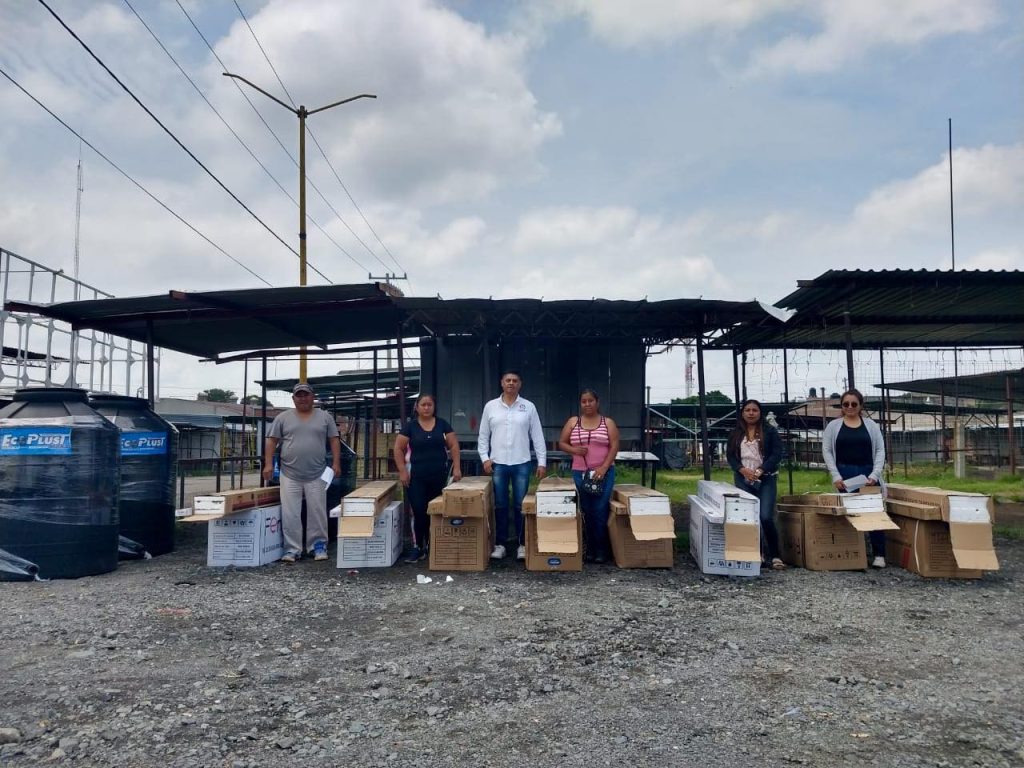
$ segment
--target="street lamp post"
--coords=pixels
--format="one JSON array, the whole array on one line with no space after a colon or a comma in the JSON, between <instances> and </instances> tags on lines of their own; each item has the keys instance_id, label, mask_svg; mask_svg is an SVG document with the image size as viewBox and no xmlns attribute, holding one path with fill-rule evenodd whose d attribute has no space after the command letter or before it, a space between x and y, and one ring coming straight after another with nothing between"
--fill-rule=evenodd
<instances>
[{"instance_id":1,"label":"street lamp post","mask_svg":"<svg viewBox=\"0 0 1024 768\"><path fill-rule=\"evenodd\" d=\"M305 174L305 119L314 114L363 98L378 98L373 94L362 94L331 103L309 111L302 105L295 109L245 78L235 74L224 72L224 76L239 80L267 97L298 117L299 123L299 284L304 287L307 283L307 252ZM307 364L306 347L302 346L300 352L299 381L307 382Z\"/></svg>"}]
</instances>

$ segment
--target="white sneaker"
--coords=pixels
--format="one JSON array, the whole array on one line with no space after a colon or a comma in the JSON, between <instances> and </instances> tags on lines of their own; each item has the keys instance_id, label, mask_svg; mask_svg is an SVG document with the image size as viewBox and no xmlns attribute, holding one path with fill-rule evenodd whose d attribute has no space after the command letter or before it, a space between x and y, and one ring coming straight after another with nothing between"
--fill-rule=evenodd
<instances>
[{"instance_id":1,"label":"white sneaker","mask_svg":"<svg viewBox=\"0 0 1024 768\"><path fill-rule=\"evenodd\" d=\"M526 549L524 545L519 545L517 551L517 560L525 560L526 556Z\"/></svg>"},{"instance_id":2,"label":"white sneaker","mask_svg":"<svg viewBox=\"0 0 1024 768\"><path fill-rule=\"evenodd\" d=\"M506 554L506 550L503 545L497 544L493 549L490 555L491 559L498 560L505 558Z\"/></svg>"},{"instance_id":3,"label":"white sneaker","mask_svg":"<svg viewBox=\"0 0 1024 768\"><path fill-rule=\"evenodd\" d=\"M881 569L886 567L886 563L885 558L880 556L876 556L872 561L871 565L873 568L877 568Z\"/></svg>"}]
</instances>

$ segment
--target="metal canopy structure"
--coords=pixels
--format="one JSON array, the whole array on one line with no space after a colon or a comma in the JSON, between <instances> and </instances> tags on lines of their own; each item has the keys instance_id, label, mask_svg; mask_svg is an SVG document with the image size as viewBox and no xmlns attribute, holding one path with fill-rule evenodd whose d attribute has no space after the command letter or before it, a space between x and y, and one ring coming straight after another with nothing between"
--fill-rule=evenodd
<instances>
[{"instance_id":1,"label":"metal canopy structure","mask_svg":"<svg viewBox=\"0 0 1024 768\"><path fill-rule=\"evenodd\" d=\"M1009 370L957 377L943 377L888 383L884 385L884 389L932 395L949 398L954 396L989 402L1002 402L1013 399L1013 392L1024 393L1024 369Z\"/></svg>"},{"instance_id":2,"label":"metal canopy structure","mask_svg":"<svg viewBox=\"0 0 1024 768\"><path fill-rule=\"evenodd\" d=\"M497 336L509 338L535 338L642 339L649 344L667 343L679 339L688 339L733 327L739 323L758 324L772 319L772 315L757 301L739 302L696 299L680 299L650 302L599 299L546 301L539 299L451 299L398 297L394 303L430 336L468 335Z\"/></svg>"},{"instance_id":3,"label":"metal canopy structure","mask_svg":"<svg viewBox=\"0 0 1024 768\"><path fill-rule=\"evenodd\" d=\"M397 325L404 317L392 302L392 288L382 283L318 286L202 292L171 291L164 295L130 298L116 298L48 304L7 302L4 309L42 315L69 323L74 330L93 329L195 356L215 359L218 355L232 351L351 343L395 338ZM339 313L344 313L344 322L339 321Z\"/></svg>"},{"instance_id":4,"label":"metal canopy structure","mask_svg":"<svg viewBox=\"0 0 1024 768\"><path fill-rule=\"evenodd\" d=\"M1013 346L1024 344L1024 271L883 270L879 271L831 270L812 280L798 281L798 289L774 305L796 313L788 320L742 325L718 338L711 346L741 350L772 348L835 349L925 348L930 347Z\"/></svg>"},{"instance_id":5,"label":"metal canopy structure","mask_svg":"<svg viewBox=\"0 0 1024 768\"><path fill-rule=\"evenodd\" d=\"M318 398L324 399L336 396L371 394L375 391L383 391L396 390L402 384L411 391L416 391L419 386L419 368L405 368L401 380L397 369L387 369L379 370L375 379L373 371L365 370L354 371L325 376L310 377L306 380L313 388ZM299 382L299 378L284 378L256 382L269 390L291 392L292 388Z\"/></svg>"}]
</instances>

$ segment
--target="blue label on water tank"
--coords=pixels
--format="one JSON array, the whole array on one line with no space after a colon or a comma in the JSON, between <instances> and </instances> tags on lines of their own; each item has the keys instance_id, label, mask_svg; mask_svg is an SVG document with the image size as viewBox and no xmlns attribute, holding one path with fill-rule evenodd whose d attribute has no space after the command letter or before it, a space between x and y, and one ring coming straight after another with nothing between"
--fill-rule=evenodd
<instances>
[{"instance_id":1,"label":"blue label on water tank","mask_svg":"<svg viewBox=\"0 0 1024 768\"><path fill-rule=\"evenodd\" d=\"M166 454L168 448L167 434L163 432L126 432L121 435L121 449L122 456L139 455L159 455Z\"/></svg>"},{"instance_id":2,"label":"blue label on water tank","mask_svg":"<svg viewBox=\"0 0 1024 768\"><path fill-rule=\"evenodd\" d=\"M39 427L7 427L0 430L0 455L70 455L72 452L71 427Z\"/></svg>"}]
</instances>

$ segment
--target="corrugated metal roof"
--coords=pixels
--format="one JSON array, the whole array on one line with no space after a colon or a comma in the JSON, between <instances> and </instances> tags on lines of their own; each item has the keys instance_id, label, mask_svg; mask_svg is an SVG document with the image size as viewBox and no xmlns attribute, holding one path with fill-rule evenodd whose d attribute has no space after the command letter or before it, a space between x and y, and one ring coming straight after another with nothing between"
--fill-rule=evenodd
<instances>
[{"instance_id":1,"label":"corrugated metal roof","mask_svg":"<svg viewBox=\"0 0 1024 768\"><path fill-rule=\"evenodd\" d=\"M887 383L884 388L892 390L941 396L948 400L956 396L991 402L1005 402L1008 398L1007 384L1015 402L1024 402L1024 368L955 377L943 377Z\"/></svg>"},{"instance_id":2,"label":"corrugated metal roof","mask_svg":"<svg viewBox=\"0 0 1024 768\"><path fill-rule=\"evenodd\" d=\"M843 348L846 343L846 323L848 317L853 348L985 346L1015 346L1024 344L1024 271L977 271L889 270L875 271L831 270L812 280L799 282L799 289L779 301L776 306L796 311L789 321L743 325L724 335L713 346L744 349L765 348Z\"/></svg>"}]
</instances>

